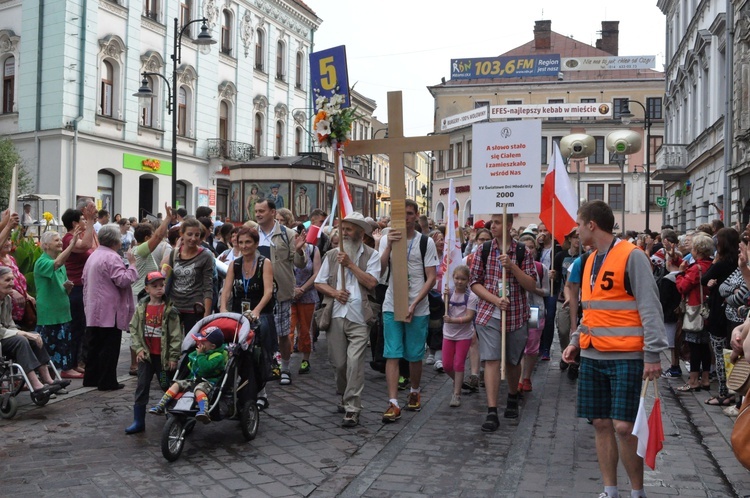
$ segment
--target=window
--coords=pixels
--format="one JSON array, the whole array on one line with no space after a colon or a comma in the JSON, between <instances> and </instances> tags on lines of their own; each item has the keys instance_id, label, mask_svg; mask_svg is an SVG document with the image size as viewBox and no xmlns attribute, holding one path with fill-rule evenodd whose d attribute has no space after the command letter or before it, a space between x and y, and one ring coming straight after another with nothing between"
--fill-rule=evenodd
<instances>
[{"instance_id":1,"label":"window","mask_svg":"<svg viewBox=\"0 0 750 498\"><path fill-rule=\"evenodd\" d=\"M285 52L285 47L283 41L279 40L277 44L276 65L276 79L284 81L285 71L284 72L285 60L284 56Z\"/></svg>"},{"instance_id":2,"label":"window","mask_svg":"<svg viewBox=\"0 0 750 498\"><path fill-rule=\"evenodd\" d=\"M593 138L595 138L595 151L588 159L588 164L604 164L604 149L605 151L604 142L604 137L598 136Z\"/></svg>"},{"instance_id":3,"label":"window","mask_svg":"<svg viewBox=\"0 0 750 498\"><path fill-rule=\"evenodd\" d=\"M506 104L509 105L520 105L522 104L522 100L518 99L516 100L506 100ZM505 120L508 121L514 121L521 120L521 118L509 118Z\"/></svg>"},{"instance_id":4,"label":"window","mask_svg":"<svg viewBox=\"0 0 750 498\"><path fill-rule=\"evenodd\" d=\"M620 184L609 184L609 196L608 203L612 210L617 210L622 211L624 208L624 185Z\"/></svg>"},{"instance_id":5,"label":"window","mask_svg":"<svg viewBox=\"0 0 750 498\"><path fill-rule=\"evenodd\" d=\"M581 98L580 101L582 103L595 103L597 102L596 98Z\"/></svg>"},{"instance_id":6,"label":"window","mask_svg":"<svg viewBox=\"0 0 750 498\"><path fill-rule=\"evenodd\" d=\"M284 124L282 120L277 120L276 123L275 148L275 156L282 156L284 147L283 148L284 142Z\"/></svg>"},{"instance_id":7,"label":"window","mask_svg":"<svg viewBox=\"0 0 750 498\"><path fill-rule=\"evenodd\" d=\"M188 95L188 90L184 87L180 87L178 93L178 101L177 110L178 114L177 119L178 126L177 133L180 136L186 136L187 127Z\"/></svg>"},{"instance_id":8,"label":"window","mask_svg":"<svg viewBox=\"0 0 750 498\"><path fill-rule=\"evenodd\" d=\"M192 20L191 15L191 0L181 0L180 4L179 19L180 26L185 26ZM190 28L184 34L189 35Z\"/></svg>"},{"instance_id":9,"label":"window","mask_svg":"<svg viewBox=\"0 0 750 498\"><path fill-rule=\"evenodd\" d=\"M153 20L158 21L159 0L144 0L144 6L143 15Z\"/></svg>"},{"instance_id":10,"label":"window","mask_svg":"<svg viewBox=\"0 0 750 498\"><path fill-rule=\"evenodd\" d=\"M622 116L623 110L628 107L628 100L630 99L624 98L614 98L613 101L613 119L620 119Z\"/></svg>"},{"instance_id":11,"label":"window","mask_svg":"<svg viewBox=\"0 0 750 498\"><path fill-rule=\"evenodd\" d=\"M114 70L112 64L107 61L103 61L102 68L101 93L100 98L100 114L111 118L113 114L113 96Z\"/></svg>"},{"instance_id":12,"label":"window","mask_svg":"<svg viewBox=\"0 0 750 498\"><path fill-rule=\"evenodd\" d=\"M457 143L456 145L457 165L457 169L462 169L463 167L463 143Z\"/></svg>"},{"instance_id":13,"label":"window","mask_svg":"<svg viewBox=\"0 0 750 498\"><path fill-rule=\"evenodd\" d=\"M587 201L600 200L604 200L604 184L589 184L587 187Z\"/></svg>"},{"instance_id":14,"label":"window","mask_svg":"<svg viewBox=\"0 0 750 498\"><path fill-rule=\"evenodd\" d=\"M649 184L649 204L653 207L657 206L657 197L663 196L663 184Z\"/></svg>"},{"instance_id":15,"label":"window","mask_svg":"<svg viewBox=\"0 0 750 498\"><path fill-rule=\"evenodd\" d=\"M302 52L297 52L296 56L295 77L295 88L302 89L303 68L303 64L304 58Z\"/></svg>"},{"instance_id":16,"label":"window","mask_svg":"<svg viewBox=\"0 0 750 498\"><path fill-rule=\"evenodd\" d=\"M265 34L263 30L257 28L256 33L255 62L255 68L261 71L264 71L264 62L265 40Z\"/></svg>"},{"instance_id":17,"label":"window","mask_svg":"<svg viewBox=\"0 0 750 498\"><path fill-rule=\"evenodd\" d=\"M474 104L474 108L477 109L475 108L487 107L489 112L490 105L490 101L488 100L476 100Z\"/></svg>"},{"instance_id":18,"label":"window","mask_svg":"<svg viewBox=\"0 0 750 498\"><path fill-rule=\"evenodd\" d=\"M232 15L229 10L224 10L223 13L221 31L221 51L223 54L230 55L232 46L231 45L231 37Z\"/></svg>"},{"instance_id":19,"label":"window","mask_svg":"<svg viewBox=\"0 0 750 498\"><path fill-rule=\"evenodd\" d=\"M467 140L467 168L471 168L472 166L473 143L473 141L471 140Z\"/></svg>"},{"instance_id":20,"label":"window","mask_svg":"<svg viewBox=\"0 0 750 498\"><path fill-rule=\"evenodd\" d=\"M114 212L114 175L106 170L99 170L97 176L97 196L101 203L101 209L105 209L111 213Z\"/></svg>"},{"instance_id":21,"label":"window","mask_svg":"<svg viewBox=\"0 0 750 498\"><path fill-rule=\"evenodd\" d=\"M440 151L438 154L438 166L437 171L439 172L443 172L444 170L444 157L445 151Z\"/></svg>"},{"instance_id":22,"label":"window","mask_svg":"<svg viewBox=\"0 0 750 498\"><path fill-rule=\"evenodd\" d=\"M219 138L223 141L228 140L229 134L229 104L224 100L220 102L219 123Z\"/></svg>"},{"instance_id":23,"label":"window","mask_svg":"<svg viewBox=\"0 0 750 498\"><path fill-rule=\"evenodd\" d=\"M13 112L14 102L14 91L15 69L15 58L12 56L6 58L3 64L2 104L2 113L4 114Z\"/></svg>"},{"instance_id":24,"label":"window","mask_svg":"<svg viewBox=\"0 0 750 498\"><path fill-rule=\"evenodd\" d=\"M650 147L649 162L650 165L656 165L656 154L658 150L663 144L663 136L651 136L649 146Z\"/></svg>"},{"instance_id":25,"label":"window","mask_svg":"<svg viewBox=\"0 0 750 498\"><path fill-rule=\"evenodd\" d=\"M564 99L548 99L548 103L551 104L560 104L564 103ZM563 117L554 117L552 118L547 118L551 121L563 121Z\"/></svg>"},{"instance_id":26,"label":"window","mask_svg":"<svg viewBox=\"0 0 750 498\"><path fill-rule=\"evenodd\" d=\"M155 94L154 98L147 99L143 99L141 111L141 125L147 127L154 127L155 116L154 115L154 108L159 106L154 106L154 101L158 101ZM154 79L150 76L146 76L149 88L151 88L152 92L156 89Z\"/></svg>"},{"instance_id":27,"label":"window","mask_svg":"<svg viewBox=\"0 0 750 498\"><path fill-rule=\"evenodd\" d=\"M263 124L263 117L261 113L255 113L255 118L254 143L257 155L262 155Z\"/></svg>"},{"instance_id":28,"label":"window","mask_svg":"<svg viewBox=\"0 0 750 498\"><path fill-rule=\"evenodd\" d=\"M662 119L662 97L656 97L652 98L646 98L646 108L649 116L651 120L658 119Z\"/></svg>"},{"instance_id":29,"label":"window","mask_svg":"<svg viewBox=\"0 0 750 498\"><path fill-rule=\"evenodd\" d=\"M450 143L449 150L449 155L448 162L449 160L448 166L448 170L450 170L454 169L454 163L455 165L454 158L454 145Z\"/></svg>"},{"instance_id":30,"label":"window","mask_svg":"<svg viewBox=\"0 0 750 498\"><path fill-rule=\"evenodd\" d=\"M548 138L546 137L542 137L541 140L542 140L541 145L541 164L547 164L548 162Z\"/></svg>"},{"instance_id":31,"label":"window","mask_svg":"<svg viewBox=\"0 0 750 498\"><path fill-rule=\"evenodd\" d=\"M301 127L296 127L295 130L295 155L299 156L302 150L303 135L303 131Z\"/></svg>"},{"instance_id":32,"label":"window","mask_svg":"<svg viewBox=\"0 0 750 498\"><path fill-rule=\"evenodd\" d=\"M175 194L177 206L179 207L183 207L187 208L187 194L188 188L186 184L179 180L176 184L176 194Z\"/></svg>"}]
</instances>

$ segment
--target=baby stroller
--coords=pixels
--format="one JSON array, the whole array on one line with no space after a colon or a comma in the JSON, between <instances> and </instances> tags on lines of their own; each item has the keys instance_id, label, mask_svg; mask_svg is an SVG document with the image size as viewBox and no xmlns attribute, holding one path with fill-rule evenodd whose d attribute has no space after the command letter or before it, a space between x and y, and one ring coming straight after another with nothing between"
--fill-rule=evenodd
<instances>
[{"instance_id":1,"label":"baby stroller","mask_svg":"<svg viewBox=\"0 0 750 498\"><path fill-rule=\"evenodd\" d=\"M70 380L64 380L60 378L59 373L52 362L48 362L48 367L52 376L56 379L54 383L48 386L42 391L38 390L34 390L26 374L20 364L16 363L10 358L3 356L1 345L0 348L0 418L7 419L11 419L16 415L18 408L18 401L16 397L26 385L30 392L32 401L38 406L43 406L47 404L50 399L51 395L66 387L70 384Z\"/></svg>"},{"instance_id":2,"label":"baby stroller","mask_svg":"<svg viewBox=\"0 0 750 498\"><path fill-rule=\"evenodd\" d=\"M192 335L206 327L217 327L221 329L229 356L224 374L208 395L207 411L212 421L216 422L227 419L240 420L242 433L245 439L249 441L255 438L259 425L259 412L256 404L257 394L265 385L262 369L263 357L256 337L257 326L244 316L236 313L218 313L205 318L198 322L186 336L182 344L182 352L175 375L174 380L186 379L189 375L188 362L188 354L195 349L196 345ZM197 404L192 391L186 391L178 394L166 407L167 421L162 431L161 448L163 456L170 462L178 459L183 449L185 440L196 425Z\"/></svg>"}]
</instances>

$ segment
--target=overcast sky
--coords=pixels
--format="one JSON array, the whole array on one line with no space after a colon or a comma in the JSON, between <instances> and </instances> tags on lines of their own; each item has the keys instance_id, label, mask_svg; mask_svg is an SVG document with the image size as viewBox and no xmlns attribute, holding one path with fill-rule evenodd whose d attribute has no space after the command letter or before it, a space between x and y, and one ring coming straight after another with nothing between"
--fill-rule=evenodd
<instances>
[{"instance_id":1,"label":"overcast sky","mask_svg":"<svg viewBox=\"0 0 750 498\"><path fill-rule=\"evenodd\" d=\"M603 20L619 21L619 55L657 55L657 69L663 69L665 18L656 6L656 0L573 0L524 0L516 2L505 0L466 0L459 2L444 0L379 0L375 2L360 0L304 0L324 22L315 34L315 51L342 45L346 46L350 86L356 83L356 90L377 102L376 116L383 122L387 121L387 91L403 91L404 131L406 136L424 135L433 131L433 100L426 87L440 83L441 77L450 78L450 58L494 57L533 39L534 22L538 20L551 20L551 30L594 46Z\"/></svg>"}]
</instances>

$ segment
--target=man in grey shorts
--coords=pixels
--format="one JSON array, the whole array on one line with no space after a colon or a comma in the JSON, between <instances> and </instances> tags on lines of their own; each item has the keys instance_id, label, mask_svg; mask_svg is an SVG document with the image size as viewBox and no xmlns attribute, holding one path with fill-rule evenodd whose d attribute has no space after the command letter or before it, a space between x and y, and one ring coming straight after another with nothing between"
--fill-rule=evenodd
<instances>
[{"instance_id":1,"label":"man in grey shorts","mask_svg":"<svg viewBox=\"0 0 750 498\"><path fill-rule=\"evenodd\" d=\"M519 414L518 401L518 384L521 373L521 362L528 334L527 324L530 314L526 291L532 291L536 288L535 267L530 253L509 236L514 216L507 214L504 221L503 215L492 215L491 230L493 237L486 260L482 257L484 248L480 248L471 265L470 286L479 299L475 323L479 342L480 357L485 363L485 381L488 409L487 417L481 428L486 432L496 431L499 426L497 410L498 393L500 382L501 336L501 309L506 310L506 348L505 363L509 394L504 416L508 418L517 418ZM503 266L506 271L507 298L499 298ZM510 244L506 248L502 247L504 231Z\"/></svg>"}]
</instances>

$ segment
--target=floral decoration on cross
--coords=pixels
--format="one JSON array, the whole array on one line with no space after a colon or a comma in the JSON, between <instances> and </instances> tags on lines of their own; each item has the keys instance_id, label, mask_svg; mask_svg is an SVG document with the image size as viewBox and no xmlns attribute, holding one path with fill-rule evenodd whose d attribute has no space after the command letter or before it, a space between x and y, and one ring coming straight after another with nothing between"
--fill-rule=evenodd
<instances>
[{"instance_id":1,"label":"floral decoration on cross","mask_svg":"<svg viewBox=\"0 0 750 498\"><path fill-rule=\"evenodd\" d=\"M316 114L313 125L320 145L332 147L335 143L339 147L343 147L351 138L352 123L357 119L356 108L340 108L345 101L344 95L336 93L330 96L321 96L316 89Z\"/></svg>"}]
</instances>

